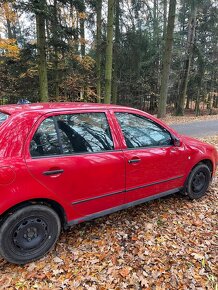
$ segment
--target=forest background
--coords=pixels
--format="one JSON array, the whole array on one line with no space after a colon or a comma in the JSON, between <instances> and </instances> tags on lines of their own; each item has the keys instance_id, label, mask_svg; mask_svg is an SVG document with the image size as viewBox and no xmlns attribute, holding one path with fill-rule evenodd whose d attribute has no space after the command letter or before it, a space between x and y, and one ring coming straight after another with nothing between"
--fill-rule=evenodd
<instances>
[{"instance_id":1,"label":"forest background","mask_svg":"<svg viewBox=\"0 0 218 290\"><path fill-rule=\"evenodd\" d=\"M184 115L184 109L195 111L196 115L207 113L212 114L217 112L218 104L218 5L216 0L113 0L60 0L30 0L6 1L0 0L0 104L11 103L17 103L19 99L27 99L31 102L48 101L76 101L114 103L131 106L157 114L163 118L168 111L178 115Z\"/></svg>"}]
</instances>

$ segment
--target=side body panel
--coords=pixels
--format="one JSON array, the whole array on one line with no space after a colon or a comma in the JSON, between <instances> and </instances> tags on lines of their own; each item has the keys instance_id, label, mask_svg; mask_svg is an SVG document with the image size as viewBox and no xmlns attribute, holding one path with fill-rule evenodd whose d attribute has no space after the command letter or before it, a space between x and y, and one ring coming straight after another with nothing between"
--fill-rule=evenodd
<instances>
[{"instance_id":1,"label":"side body panel","mask_svg":"<svg viewBox=\"0 0 218 290\"><path fill-rule=\"evenodd\" d=\"M88 152L46 157L40 157L34 158L30 156L28 146L26 149L26 164L30 173L34 179L58 196L71 206L72 214L67 215L76 218L81 218L87 215L91 214L111 208L122 205L124 201L125 181L125 165L123 153L119 148L119 144L117 140L116 134L113 134L113 127L111 124L111 128L115 149L116 150L93 153ZM55 170L62 171L61 173L50 175L46 175L44 172L53 171ZM29 144L36 128L35 127L27 142ZM82 112L103 112L101 111L83 110ZM111 123L110 119L111 115L108 115L109 124ZM46 114L40 121L46 117L50 116ZM74 113L81 113L81 111L74 111ZM69 111L65 114L73 113Z\"/></svg>"},{"instance_id":2,"label":"side body panel","mask_svg":"<svg viewBox=\"0 0 218 290\"><path fill-rule=\"evenodd\" d=\"M14 172L14 178L11 183L3 183L0 175L0 215L11 208L19 204L30 200L43 199L47 199L55 201L60 204L63 209L64 209L68 219L72 219L74 218L72 214L72 208L70 204L65 201L62 197L55 194L35 179L31 175L28 170L25 161L21 158L11 158L7 159L4 159L4 163Z\"/></svg>"},{"instance_id":3,"label":"side body panel","mask_svg":"<svg viewBox=\"0 0 218 290\"><path fill-rule=\"evenodd\" d=\"M126 191L125 204L142 198L144 198L174 189L178 189L182 187L184 183L185 171L188 161L188 153L183 144L179 147L173 146L164 146L140 148L132 148L128 149L124 140L121 129L117 121L114 115L114 121L120 134L121 141L125 158L126 166ZM127 110L122 111L135 114L135 111ZM148 117L142 114L140 115L146 118ZM122 112L121 110L117 110L117 112ZM131 162L132 160L137 162Z\"/></svg>"},{"instance_id":4,"label":"side body panel","mask_svg":"<svg viewBox=\"0 0 218 290\"><path fill-rule=\"evenodd\" d=\"M179 138L182 143L180 147L173 147L138 149L127 149L120 127L113 114L114 108L108 108L107 113L116 150L108 152L80 154L72 156L58 156L50 158L33 159L29 153L29 144L42 116L39 112L23 112L6 121L0 129L0 168L4 168L0 171L0 215L14 206L25 201L36 199L47 199L54 200L62 206L66 214L67 222L75 223L102 215L157 197L174 192L177 188L182 187L192 168L203 159L210 159L214 166L214 175L217 161L217 156L212 146L200 142L196 140L180 136L160 121L149 115L140 111L122 108L118 110L142 115L150 118L164 127ZM46 177L43 172L51 169L64 169L65 175L61 174ZM5 177L5 167L10 168L14 176L7 182L3 181ZM129 164L131 158L140 158L142 162ZM1 175L4 171L4 176Z\"/></svg>"}]
</instances>

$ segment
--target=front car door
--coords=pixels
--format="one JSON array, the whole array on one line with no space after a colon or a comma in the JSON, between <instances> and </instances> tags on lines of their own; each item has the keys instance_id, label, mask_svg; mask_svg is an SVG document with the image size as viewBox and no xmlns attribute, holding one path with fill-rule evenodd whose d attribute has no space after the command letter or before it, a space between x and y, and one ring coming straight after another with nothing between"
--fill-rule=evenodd
<instances>
[{"instance_id":1,"label":"front car door","mask_svg":"<svg viewBox=\"0 0 218 290\"><path fill-rule=\"evenodd\" d=\"M62 198L66 203L70 204L72 210L67 220L81 221L84 220L89 216L108 209L122 205L124 201L125 179L125 163L123 154L121 150L117 150L119 146L116 136L110 126L110 115L105 111L83 112L69 112L45 116L40 122L30 138L30 152L27 154L26 163L32 175L52 192Z\"/></svg>"},{"instance_id":2,"label":"front car door","mask_svg":"<svg viewBox=\"0 0 218 290\"><path fill-rule=\"evenodd\" d=\"M172 135L163 127L140 113L134 113L122 111L115 111L115 122L118 122L123 140L122 141L124 147L123 151L125 156L126 168L126 194L125 203L129 203L139 199L147 198L147 197L158 194L163 195L177 191L184 183L184 175L185 167L184 163L186 158L185 150L183 146L178 147L173 145Z\"/></svg>"}]
</instances>

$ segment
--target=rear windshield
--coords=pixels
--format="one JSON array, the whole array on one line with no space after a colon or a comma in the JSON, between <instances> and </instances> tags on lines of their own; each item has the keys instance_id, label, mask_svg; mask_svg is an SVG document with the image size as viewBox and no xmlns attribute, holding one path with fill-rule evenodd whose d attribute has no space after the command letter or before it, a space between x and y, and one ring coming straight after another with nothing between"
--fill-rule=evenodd
<instances>
[{"instance_id":1,"label":"rear windshield","mask_svg":"<svg viewBox=\"0 0 218 290\"><path fill-rule=\"evenodd\" d=\"M0 125L6 120L8 120L6 119L10 116L8 114L1 112L0 113Z\"/></svg>"}]
</instances>

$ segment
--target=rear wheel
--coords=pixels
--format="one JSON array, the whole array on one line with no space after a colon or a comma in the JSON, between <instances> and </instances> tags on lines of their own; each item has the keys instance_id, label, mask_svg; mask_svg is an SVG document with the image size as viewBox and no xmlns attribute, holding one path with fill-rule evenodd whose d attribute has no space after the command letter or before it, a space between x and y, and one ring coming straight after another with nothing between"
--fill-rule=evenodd
<instances>
[{"instance_id":1,"label":"rear wheel","mask_svg":"<svg viewBox=\"0 0 218 290\"><path fill-rule=\"evenodd\" d=\"M210 170L207 165L203 164L198 164L192 171L188 179L186 190L188 196L192 199L197 199L203 196L206 192L209 186L211 179L211 174Z\"/></svg>"},{"instance_id":2,"label":"rear wheel","mask_svg":"<svg viewBox=\"0 0 218 290\"><path fill-rule=\"evenodd\" d=\"M0 254L8 261L12 263L19 264L24 264L38 259L45 255L53 246L57 240L59 236L61 228L60 220L56 212L52 209L46 206L42 205L32 205L19 209L10 215L9 215L2 225L0 229Z\"/></svg>"}]
</instances>

